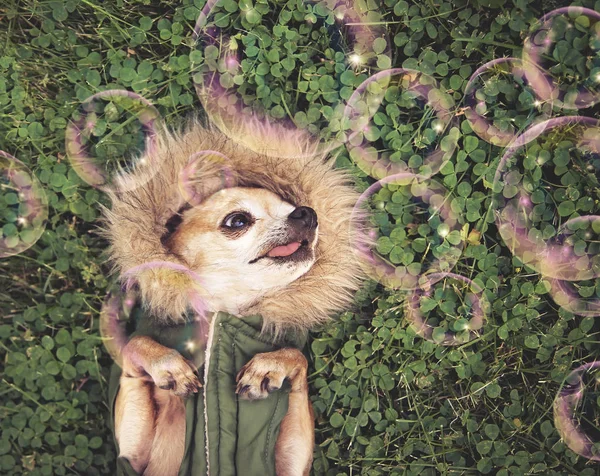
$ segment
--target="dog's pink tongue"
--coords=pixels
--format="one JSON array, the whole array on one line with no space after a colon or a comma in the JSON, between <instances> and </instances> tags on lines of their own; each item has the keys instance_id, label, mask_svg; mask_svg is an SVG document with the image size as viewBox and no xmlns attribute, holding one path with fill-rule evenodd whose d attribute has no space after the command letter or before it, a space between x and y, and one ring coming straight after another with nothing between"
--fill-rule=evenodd
<instances>
[{"instance_id":1,"label":"dog's pink tongue","mask_svg":"<svg viewBox=\"0 0 600 476\"><path fill-rule=\"evenodd\" d=\"M301 242L294 242L287 245L280 246L276 247L267 253L267 256L272 257L279 257L288 256L294 253L301 246Z\"/></svg>"}]
</instances>

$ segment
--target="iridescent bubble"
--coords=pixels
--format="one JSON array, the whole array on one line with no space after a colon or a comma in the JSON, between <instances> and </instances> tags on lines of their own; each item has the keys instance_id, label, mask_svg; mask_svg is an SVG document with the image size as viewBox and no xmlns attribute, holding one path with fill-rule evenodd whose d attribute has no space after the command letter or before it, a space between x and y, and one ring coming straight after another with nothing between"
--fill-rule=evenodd
<instances>
[{"instance_id":1,"label":"iridescent bubble","mask_svg":"<svg viewBox=\"0 0 600 476\"><path fill-rule=\"evenodd\" d=\"M597 369L600 365L599 360L580 366L567 376L563 385L556 397L553 405L555 426L560 436L571 450L577 454L594 461L600 461L600 445L597 439L600 427L598 420L597 411L597 388L600 381ZM595 398L590 396L590 391L585 392L585 386L594 387Z\"/></svg>"},{"instance_id":2,"label":"iridescent bubble","mask_svg":"<svg viewBox=\"0 0 600 476\"><path fill-rule=\"evenodd\" d=\"M576 218L579 212L589 213L598 208L593 198L599 188L598 175L600 168L600 123L595 119L577 116L567 116L552 119L531 127L514 141L504 154L496 171L493 185L494 199L497 205L496 220L499 232L507 247L525 264L546 277L570 281L590 279L600 276L600 249L597 242L585 238L583 232L574 237L572 227L565 226L570 219ZM564 220L564 226L556 228L554 222Z\"/></svg>"},{"instance_id":3,"label":"iridescent bubble","mask_svg":"<svg viewBox=\"0 0 600 476\"><path fill-rule=\"evenodd\" d=\"M158 112L150 102L138 94L123 90L108 90L92 95L83 102L73 120L68 124L65 134L66 152L73 168L81 179L91 186L101 187L110 183L113 175L126 169L127 165L122 162L124 155L140 156L128 168L144 167L155 146L156 138L156 130L160 116ZM121 190L130 190L143 184L143 180L139 180ZM130 118L121 123L116 123L124 112L131 114ZM137 139L137 143L128 143L133 138ZM146 181L152 176L148 174Z\"/></svg>"},{"instance_id":4,"label":"iridescent bubble","mask_svg":"<svg viewBox=\"0 0 600 476\"><path fill-rule=\"evenodd\" d=\"M209 169L217 168L217 173L214 175L219 177L220 183L217 187L220 189L233 187L236 183L233 167L230 166L231 161L228 157L216 151L210 150L205 150L192 155L186 165L181 171L179 177L179 189L182 196L190 206L197 206L206 198L206 194L203 188L204 184L204 177ZM210 186L214 189L215 184L211 182Z\"/></svg>"},{"instance_id":5,"label":"iridescent bubble","mask_svg":"<svg viewBox=\"0 0 600 476\"><path fill-rule=\"evenodd\" d=\"M170 341L168 346L191 358L201 364L203 352L206 346L208 323L204 318L197 315L193 318L166 324L162 323L141 307L139 292L133 287L127 290L116 290L107 294L100 312L100 330L104 346L113 360L121 367L123 366L123 351L134 331L138 335L147 335L159 340L164 331L168 333Z\"/></svg>"},{"instance_id":6,"label":"iridescent bubble","mask_svg":"<svg viewBox=\"0 0 600 476\"><path fill-rule=\"evenodd\" d=\"M6 152L0 151L0 168L1 172L0 181L0 258L16 255L26 250L36 243L44 231L48 216L48 201L44 189L35 175L20 161Z\"/></svg>"},{"instance_id":7,"label":"iridescent bubble","mask_svg":"<svg viewBox=\"0 0 600 476\"><path fill-rule=\"evenodd\" d=\"M451 195L440 183L408 172L384 178L373 184L361 195L356 204L350 221L353 227L364 226L364 238L356 238L354 245L360 258L360 262L368 276L391 289L414 290L421 284L427 282L432 274L448 272L454 267L461 255L465 239L463 235L462 217L451 209ZM377 228L364 222L363 218L370 207L375 207L375 212L370 214L383 232L381 237ZM397 223L391 224L388 213L397 216ZM428 256L433 256L428 260L424 259ZM413 223L419 220L423 223ZM428 205L423 207L420 203Z\"/></svg>"},{"instance_id":8,"label":"iridescent bubble","mask_svg":"<svg viewBox=\"0 0 600 476\"><path fill-rule=\"evenodd\" d=\"M373 75L363 82L350 98L346 107L346 116L350 121L350 127L353 132L347 144L351 159L368 175L377 179L401 173L414 173L426 178L435 175L450 159L455 151L460 133L454 121L454 102L451 96L440 88L436 80L427 74L412 69L394 68ZM377 86L385 92L384 97L362 114L360 104L367 104L371 100L366 95L372 86L383 81L386 87ZM379 108L386 111L386 116L371 119Z\"/></svg>"},{"instance_id":9,"label":"iridescent bubble","mask_svg":"<svg viewBox=\"0 0 600 476\"><path fill-rule=\"evenodd\" d=\"M598 103L600 99L600 14L593 10L576 6L570 6L551 11L542 17L524 42L522 58L534 67L526 66L524 70L530 84L541 101L553 102L556 107L568 109L578 109L590 107ZM546 71L540 77L539 69Z\"/></svg>"},{"instance_id":10,"label":"iridescent bubble","mask_svg":"<svg viewBox=\"0 0 600 476\"><path fill-rule=\"evenodd\" d=\"M116 291L107 293L100 312L100 333L105 347L112 359L122 368L122 351L127 343L128 339L126 328L132 312L137 300L137 295L135 291L131 290L124 292L117 290Z\"/></svg>"},{"instance_id":11,"label":"iridescent bubble","mask_svg":"<svg viewBox=\"0 0 600 476\"><path fill-rule=\"evenodd\" d=\"M151 261L132 268L122 273L122 276L125 280L125 289L128 291L133 288L139 278L143 273L145 280L150 283L150 287L158 288L162 286L164 282L168 282L172 280L172 275L181 273L186 275L191 278L189 289L186 290L189 305L197 317L203 319L209 310L206 301L203 296L204 287L202 277L182 264L165 261ZM150 290L145 291L150 293Z\"/></svg>"},{"instance_id":12,"label":"iridescent bubble","mask_svg":"<svg viewBox=\"0 0 600 476\"><path fill-rule=\"evenodd\" d=\"M483 289L469 278L452 273L435 273L427 276L427 281L419 285L422 291L415 289L406 300L406 311L405 316L416 333L425 339L441 345L451 346L460 345L480 336L480 331L483 326L486 313L490 305L482 293ZM449 313L441 310L441 304L444 300L444 294L448 283L444 278L449 278L463 283L463 288L473 288L475 293L461 289L453 285L454 293L464 295L463 302L457 309L457 316L463 308L466 314L472 314L472 318L460 317L449 325L445 321L440 325L430 324L424 314L438 308L447 318ZM434 299L431 295L434 283L444 279L442 289L436 290Z\"/></svg>"},{"instance_id":13,"label":"iridescent bubble","mask_svg":"<svg viewBox=\"0 0 600 476\"><path fill-rule=\"evenodd\" d=\"M516 58L500 58L489 62L477 69L468 82L465 89L465 105L464 114L474 132L485 141L497 146L508 146L521 131L535 123L548 119L552 112L552 101L540 101L533 92L528 80L536 83L538 90L547 80L542 71L533 64L527 64L528 77L525 76L524 61Z\"/></svg>"},{"instance_id":14,"label":"iridescent bubble","mask_svg":"<svg viewBox=\"0 0 600 476\"><path fill-rule=\"evenodd\" d=\"M600 291L596 292L597 287L593 281L580 281L576 283L555 279L549 279L550 287L549 294L556 303L568 311L576 315L588 317L600 316ZM600 232L600 215L589 215L574 218L568 221L563 225L564 231L559 230L559 236L567 236L565 242L576 250L584 248L587 241L591 241L593 236L597 242ZM592 269L596 272L600 272L600 260L594 260Z\"/></svg>"},{"instance_id":15,"label":"iridescent bubble","mask_svg":"<svg viewBox=\"0 0 600 476\"><path fill-rule=\"evenodd\" d=\"M561 280L550 279L550 287L549 294L555 302L557 304L568 311L576 315L587 317L595 317L600 316L600 297L595 297L592 299L585 299L579 294L583 293L587 294L592 293L595 288L594 285L582 287L579 283L577 284Z\"/></svg>"},{"instance_id":16,"label":"iridescent bubble","mask_svg":"<svg viewBox=\"0 0 600 476\"><path fill-rule=\"evenodd\" d=\"M176 335L177 340L173 347L178 351L192 356L194 360L201 359L202 352L205 347L208 331L208 308L202 294L202 282L200 276L186 267L177 263L162 261L153 261L130 269L123 273L124 283L123 287L107 294L100 313L100 329L104 344L110 355L118 365L122 367L122 352L129 339L132 329L143 335L156 335L161 332L161 326L167 325L170 336ZM162 324L141 306L138 279L143 276L146 285L150 281L150 289L146 291L151 294L153 287L159 287L164 280L173 280L172 273L182 273L192 278L190 287L186 291L191 312L184 320Z\"/></svg>"},{"instance_id":17,"label":"iridescent bubble","mask_svg":"<svg viewBox=\"0 0 600 476\"><path fill-rule=\"evenodd\" d=\"M237 142L257 152L285 158L324 154L345 143L355 132L349 130L349 119L360 114L374 114L385 91L385 81L379 81L366 91L365 97L356 100L349 118L345 99L349 98L357 85L373 72L389 68L391 64L390 43L380 14L376 12L358 13L351 7L351 2L339 1L329 7L322 3L315 5L311 12L300 20L291 14L287 26L277 25L268 28L274 37L259 37L243 34L242 20L258 24L263 20L260 12L250 4L240 5L241 11L236 17L237 9L226 14L227 23L239 24L240 33L231 38L223 34L219 26L224 19L217 2L211 1L206 4L198 18L194 33L198 54L192 54L193 80L199 97L210 119L224 133ZM302 45L303 38L315 42L310 33L292 39L293 31L287 27L297 21L306 22L302 28L309 28L320 36L326 35L334 40L334 45L323 52L315 71L303 69L296 75L297 63L304 55L320 53L313 45ZM287 52L282 60L276 48L268 47L282 35L293 43L303 54L294 56ZM292 74L299 87L296 91L290 91L284 79ZM303 104L306 110L290 111L291 104ZM249 65L260 60L260 70L249 69ZM305 148L304 143L318 141L318 146ZM285 5L279 14L289 14ZM281 147L282 142L290 144L289 148ZM320 84L315 88L314 81Z\"/></svg>"}]
</instances>

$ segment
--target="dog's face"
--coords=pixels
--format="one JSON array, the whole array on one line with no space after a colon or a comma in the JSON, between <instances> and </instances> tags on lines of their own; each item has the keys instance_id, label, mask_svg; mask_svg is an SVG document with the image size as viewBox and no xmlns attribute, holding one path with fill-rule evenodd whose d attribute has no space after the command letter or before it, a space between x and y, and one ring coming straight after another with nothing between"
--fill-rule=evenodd
<instances>
[{"instance_id":1,"label":"dog's face","mask_svg":"<svg viewBox=\"0 0 600 476\"><path fill-rule=\"evenodd\" d=\"M277 194L261 188L234 187L221 190L214 194L197 206L184 212L182 222L166 243L168 247L183 258L202 278L209 310L238 313L269 291L287 286L308 271L315 262L315 249L318 238L318 223L316 213L309 207L297 207L281 199Z\"/></svg>"}]
</instances>

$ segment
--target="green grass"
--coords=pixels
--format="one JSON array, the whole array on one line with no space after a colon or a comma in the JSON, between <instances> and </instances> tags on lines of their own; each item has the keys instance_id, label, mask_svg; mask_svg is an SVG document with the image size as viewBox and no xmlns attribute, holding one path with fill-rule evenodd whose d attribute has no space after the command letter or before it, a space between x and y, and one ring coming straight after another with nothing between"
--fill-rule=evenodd
<instances>
[{"instance_id":1,"label":"green grass","mask_svg":"<svg viewBox=\"0 0 600 476\"><path fill-rule=\"evenodd\" d=\"M356 307L310 337L311 393L317 416L314 474L502 474L600 475L599 466L569 449L554 427L553 402L568 374L578 366L600 359L596 319L572 314L550 296L551 281L531 262L528 266L510 252L494 221L502 206L512 202L511 186L528 186L535 206L527 218L529 227L539 230L538 239L551 240L568 218L599 213L598 154L571 154L574 127L545 133L510 163L504 188L493 189L494 174L504 149L476 136L464 115L466 83L478 67L495 58L521 55L522 43L536 19L551 9L569 4L516 0L505 5L494 1L358 2L355 7L365 15L360 21L387 33L388 41L362 44L365 63L352 67L353 41L350 29L336 27L330 6L299 1L225 1L209 20L234 39L242 60L241 71L231 73L217 61L219 48L195 47L191 33L204 1L9 1L0 6L0 149L22 161L38 178L48 200L48 222L40 239L25 252L0 260L0 434L0 474L113 474L115 452L108 428L107 371L111 361L99 335L99 310L112 279L101 256L106 244L95 232L103 195L82 180L67 157L65 137L68 122L82 118L81 102L99 91L126 88L151 101L168 125L202 109L192 80L220 68L223 86L237 89L247 106L308 129L326 139L339 138L357 125L344 121L342 104L367 77L386 67L415 69L434 77L445 91L441 100L451 109L453 121L440 135L433 115L424 113L415 96L382 83L368 92L383 102L361 140L392 162L422 170L422 160L437 145L454 154L434 177L449 193L444 203L456 216L455 233L443 234L444 221L405 188L394 183L373 194L374 225L380 234L376 248L387 262L416 274L427 269L435 255L457 260L451 271L474 281L487 305L485 323L473 340L465 327L471 311L461 282L449 279L435 285L419 308L437 329L431 337L439 342L445 331L456 331L466 340L458 346L443 346L422 338L409 325L405 309L408 293L370 280L356 296ZM93 155L112 170L144 146L136 102L98 101L93 131L86 144ZM530 86L499 68L477 98L487 104L488 116L500 130L523 131L538 114ZM586 22L579 19L543 63L566 88L598 73L600 56L582 51L595 41ZM4 186L0 201L2 235L20 243L29 239L26 231L15 224L18 197ZM597 441L600 410L595 378L589 378L578 420ZM362 191L375 181L375 170L357 165L355 143L339 148L337 164L352 171ZM598 255L598 228L591 224L591 237L576 229L569 239L578 254ZM600 279L589 278L571 283L581 299L600 299ZM545 106L552 117L579 113ZM578 112L595 118L597 107ZM582 5L600 11L600 3L586 2Z\"/></svg>"}]
</instances>

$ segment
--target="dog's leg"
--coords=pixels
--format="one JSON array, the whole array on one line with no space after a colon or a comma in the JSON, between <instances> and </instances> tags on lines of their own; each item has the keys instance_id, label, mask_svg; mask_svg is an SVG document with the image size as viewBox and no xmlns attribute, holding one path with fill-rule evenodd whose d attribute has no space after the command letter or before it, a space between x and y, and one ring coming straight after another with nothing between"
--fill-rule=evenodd
<instances>
[{"instance_id":1,"label":"dog's leg","mask_svg":"<svg viewBox=\"0 0 600 476\"><path fill-rule=\"evenodd\" d=\"M123 350L123 366L120 387L115 406L115 432L120 451L120 456L127 458L135 471L146 476L169 476L177 474L183 458L185 438L185 409L182 397L192 392L197 392L200 385L192 364L175 351L159 344L151 338L144 336L136 336L130 340Z\"/></svg>"},{"instance_id":2,"label":"dog's leg","mask_svg":"<svg viewBox=\"0 0 600 476\"><path fill-rule=\"evenodd\" d=\"M120 387L115 404L115 433L120 452L119 456L127 458L133 468L138 474L142 474L148 463L152 445L148 443L153 441L156 417L153 399L153 383L141 378L128 377L123 374L120 379Z\"/></svg>"},{"instance_id":3,"label":"dog's leg","mask_svg":"<svg viewBox=\"0 0 600 476\"><path fill-rule=\"evenodd\" d=\"M185 406L182 398L174 395L170 391L157 389L154 400L158 409L149 461L143 476L177 476L184 454L186 422L185 417Z\"/></svg>"},{"instance_id":4,"label":"dog's leg","mask_svg":"<svg viewBox=\"0 0 600 476\"><path fill-rule=\"evenodd\" d=\"M313 456L314 438L314 415L308 394L307 370L308 366L305 356L297 349L287 348L272 352L257 354L242 368L235 379L238 383L236 392L241 398L252 399L266 398L268 394L280 388L286 378L290 380L291 388L289 395L288 411L282 421L275 449L276 475L281 476L301 476L309 474Z\"/></svg>"}]
</instances>

